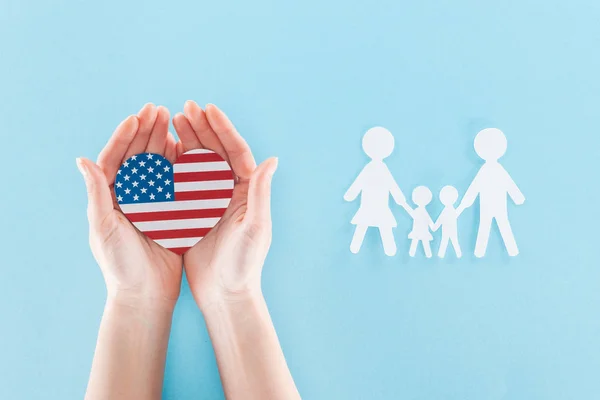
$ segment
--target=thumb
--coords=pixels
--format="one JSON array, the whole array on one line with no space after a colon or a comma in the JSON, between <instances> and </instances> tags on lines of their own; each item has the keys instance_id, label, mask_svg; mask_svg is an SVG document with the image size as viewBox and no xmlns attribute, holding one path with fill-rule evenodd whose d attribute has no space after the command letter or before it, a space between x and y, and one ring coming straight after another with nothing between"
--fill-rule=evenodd
<instances>
[{"instance_id":1,"label":"thumb","mask_svg":"<svg viewBox=\"0 0 600 400\"><path fill-rule=\"evenodd\" d=\"M278 162L278 158L269 158L258 166L251 175L248 192L248 202L246 216L251 222L270 222L271 218L270 202L271 194L271 183L273 175L277 168Z\"/></svg>"},{"instance_id":2,"label":"thumb","mask_svg":"<svg viewBox=\"0 0 600 400\"><path fill-rule=\"evenodd\" d=\"M89 221L92 226L100 223L113 209L113 204L110 189L105 175L102 171L96 164L89 160L84 158L76 158L77 166L85 181L88 197L88 208L87 212Z\"/></svg>"}]
</instances>

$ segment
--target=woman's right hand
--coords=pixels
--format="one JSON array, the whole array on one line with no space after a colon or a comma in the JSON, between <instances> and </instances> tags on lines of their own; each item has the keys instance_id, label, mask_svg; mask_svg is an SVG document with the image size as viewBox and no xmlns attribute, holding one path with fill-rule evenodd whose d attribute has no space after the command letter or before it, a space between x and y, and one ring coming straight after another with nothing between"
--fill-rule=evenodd
<instances>
[{"instance_id":1,"label":"woman's right hand","mask_svg":"<svg viewBox=\"0 0 600 400\"><path fill-rule=\"evenodd\" d=\"M198 148L207 148L220 154L232 167L236 180L232 199L226 212L214 228L184 255L184 263L187 277L193 294L199 306L204 309L210 304L250 296L262 297L260 281L263 264L271 243L271 218L270 207L271 179L277 167L277 159L270 158L257 167L250 149L248 145L225 114L214 105L208 105L205 112L195 102L189 101L184 106L185 114L176 115L173 122L182 143L183 151Z\"/></svg>"}]
</instances>

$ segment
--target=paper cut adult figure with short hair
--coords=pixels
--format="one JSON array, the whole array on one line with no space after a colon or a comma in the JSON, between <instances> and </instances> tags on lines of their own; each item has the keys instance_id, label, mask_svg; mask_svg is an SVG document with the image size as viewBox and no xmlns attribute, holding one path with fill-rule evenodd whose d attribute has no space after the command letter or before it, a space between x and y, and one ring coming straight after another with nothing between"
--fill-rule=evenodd
<instances>
[{"instance_id":1,"label":"paper cut adult figure with short hair","mask_svg":"<svg viewBox=\"0 0 600 400\"><path fill-rule=\"evenodd\" d=\"M480 203L480 224L474 253L476 257L483 257L486 253L492 222L495 219L509 256L516 256L519 252L508 218L507 203L507 195L518 205L523 204L525 200L524 196L508 173L498 161L505 153L507 148L507 141L503 132L495 128L489 128L478 132L474 142L474 147L476 152L485 162L467 190L457 210L460 215L464 209L470 207L479 195Z\"/></svg>"},{"instance_id":2,"label":"paper cut adult figure with short hair","mask_svg":"<svg viewBox=\"0 0 600 400\"><path fill-rule=\"evenodd\" d=\"M402 205L413 220L413 228L407 238L412 239L410 247L409 254L412 257L416 256L416 252L419 242L421 242L427 259L432 257L430 242L433 238L430 232L430 228L433 228L434 223L426 209L426 206L432 201L432 193L426 186L418 186L413 190L412 199L417 206L414 210L407 204Z\"/></svg>"},{"instance_id":3,"label":"paper cut adult figure with short hair","mask_svg":"<svg viewBox=\"0 0 600 400\"><path fill-rule=\"evenodd\" d=\"M454 205L458 199L458 191L452 186L446 186L441 189L439 197L441 202L445 207L444 208L438 217L432 229L435 233L441 226L442 232L442 237L438 253L439 258L444 258L449 242L451 243L455 251L457 258L463 257L458 239L458 221L459 213L454 207Z\"/></svg>"},{"instance_id":4,"label":"paper cut adult figure with short hair","mask_svg":"<svg viewBox=\"0 0 600 400\"><path fill-rule=\"evenodd\" d=\"M389 256L394 256L397 250L392 229L398 225L389 205L389 195L391 194L395 202L400 205L406 204L406 199L383 160L391 154L394 148L394 137L388 130L382 127L375 127L368 130L365 134L362 141L363 150L372 159L363 169L344 195L345 201L354 201L360 193L361 197L360 208L351 221L356 227L350 247L351 253L359 253L366 232L369 227L375 227L379 230L385 254Z\"/></svg>"}]
</instances>

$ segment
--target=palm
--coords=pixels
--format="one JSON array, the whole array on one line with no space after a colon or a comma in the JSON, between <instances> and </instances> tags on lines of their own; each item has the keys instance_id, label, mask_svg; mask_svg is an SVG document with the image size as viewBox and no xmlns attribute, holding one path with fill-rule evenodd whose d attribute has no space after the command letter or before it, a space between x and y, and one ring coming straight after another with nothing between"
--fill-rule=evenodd
<instances>
[{"instance_id":1,"label":"palm","mask_svg":"<svg viewBox=\"0 0 600 400\"><path fill-rule=\"evenodd\" d=\"M182 144L183 151L196 148L206 148L216 152L229 162L236 177L236 183L229 207L217 225L198 243L183 256L187 276L194 293L204 293L216 284L226 289L235 291L246 286L253 275L247 269L249 265L256 265L247 260L263 256L256 251L249 251L255 238L244 225L248 202L249 180L256 167L254 159L247 144L226 116L214 106L207 106L206 113L194 102L187 102L184 108L185 114L177 114L173 121Z\"/></svg>"},{"instance_id":2,"label":"palm","mask_svg":"<svg viewBox=\"0 0 600 400\"><path fill-rule=\"evenodd\" d=\"M212 285L216 280L222 285L234 290L246 285L247 274L242 267L249 264L244 259L251 255L247 250L250 240L241 227L246 211L248 186L248 182L241 182L235 186L231 202L226 212L216 226L197 244L184 255L184 265L194 267L186 269L191 286L202 292L206 291L205 285ZM228 262L223 262L222 258L227 258Z\"/></svg>"},{"instance_id":3,"label":"palm","mask_svg":"<svg viewBox=\"0 0 600 400\"><path fill-rule=\"evenodd\" d=\"M150 288L151 293L158 294L166 299L175 301L178 297L182 271L182 257L158 245L134 227L119 210L115 210L110 218L116 221L116 231L113 239L118 243L111 243L114 257L120 261L117 265L123 265L123 270L114 272L118 273L117 279L130 287L124 289L134 290L145 285Z\"/></svg>"},{"instance_id":4,"label":"palm","mask_svg":"<svg viewBox=\"0 0 600 400\"><path fill-rule=\"evenodd\" d=\"M262 265L268 246L253 246L257 240L270 239L270 234L258 235L252 224L244 224L247 209L250 177L257 168L248 146L225 115L214 106L207 107L206 113L195 103L187 102L184 108L185 114L177 114L172 121L181 140L177 143L168 130L169 115L166 108L146 105L137 116L128 118L119 126L98 158L98 165L103 171L112 196L112 205L103 219L99 246L102 250L96 258L109 258L105 264L111 266L111 270L104 273L126 290L147 290L166 299L175 300L179 293L182 271L182 257L163 248L137 230L120 211L114 192L114 179L121 163L133 155L146 152L161 154L173 164L180 154L192 149L207 148L216 152L229 162L236 177L236 183L230 205L217 225L197 244L185 254L184 259L190 285L202 292L208 287L218 284L234 291L247 285L258 275L247 270L253 265Z\"/></svg>"},{"instance_id":5,"label":"palm","mask_svg":"<svg viewBox=\"0 0 600 400\"><path fill-rule=\"evenodd\" d=\"M147 291L152 295L175 301L178 297L182 273L182 257L160 246L136 229L120 211L114 192L114 182L116 173L122 162L132 155L144 152L158 153L173 162L177 152L175 139L168 132L169 114L166 108L146 105L137 116L137 120L129 118L120 125L98 158L98 164L104 173L112 196L113 208L104 220L100 232L101 236L99 258L108 258L104 264L112 266L109 271L104 271L109 277L119 284L119 289L136 292Z\"/></svg>"}]
</instances>

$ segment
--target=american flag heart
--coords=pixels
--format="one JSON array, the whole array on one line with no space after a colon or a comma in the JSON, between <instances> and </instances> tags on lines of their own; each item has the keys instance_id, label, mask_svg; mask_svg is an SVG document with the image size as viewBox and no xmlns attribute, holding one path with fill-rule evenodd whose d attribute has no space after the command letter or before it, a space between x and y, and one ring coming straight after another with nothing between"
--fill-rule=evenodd
<instances>
[{"instance_id":1,"label":"american flag heart","mask_svg":"<svg viewBox=\"0 0 600 400\"><path fill-rule=\"evenodd\" d=\"M115 194L121 210L137 229L160 245L178 254L183 254L205 236L219 221L229 204L233 193L234 183L234 175L228 163L215 152L204 149L196 149L182 154L173 165L161 155L152 153L144 153L135 155L126 160L119 169L115 181Z\"/></svg>"}]
</instances>

